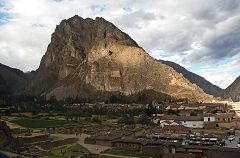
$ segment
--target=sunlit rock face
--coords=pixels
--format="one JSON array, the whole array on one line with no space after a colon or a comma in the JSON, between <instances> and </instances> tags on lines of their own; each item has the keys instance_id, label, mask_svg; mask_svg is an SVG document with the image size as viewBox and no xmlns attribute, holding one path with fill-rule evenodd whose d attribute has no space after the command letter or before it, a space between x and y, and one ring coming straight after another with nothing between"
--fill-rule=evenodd
<instances>
[{"instance_id":1,"label":"sunlit rock face","mask_svg":"<svg viewBox=\"0 0 240 158\"><path fill-rule=\"evenodd\" d=\"M47 50L41 61L41 63L34 75L34 78L28 88L28 92L49 96L55 96L59 99L63 99L69 97L87 98L99 101L104 101L114 93L120 93L125 96L135 95L143 91L153 91L160 94L165 94L177 98L188 98L194 100L202 100L211 99L212 97L204 93L202 89L190 82L168 65L156 60L151 57L128 35L120 30L111 23L102 18L90 19L91 18L84 19L78 16L75 16L69 19L64 20L57 26L51 38L51 42L48 46Z\"/></svg>"}]
</instances>

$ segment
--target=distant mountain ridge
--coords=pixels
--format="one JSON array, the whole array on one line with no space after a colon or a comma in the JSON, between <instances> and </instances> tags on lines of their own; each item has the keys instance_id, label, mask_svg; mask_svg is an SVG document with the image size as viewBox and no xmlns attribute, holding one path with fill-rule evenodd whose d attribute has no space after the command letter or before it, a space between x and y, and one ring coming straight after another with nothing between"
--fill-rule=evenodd
<instances>
[{"instance_id":1,"label":"distant mountain ridge","mask_svg":"<svg viewBox=\"0 0 240 158\"><path fill-rule=\"evenodd\" d=\"M206 79L196 74L189 71L183 67L176 63L169 61L159 60L163 63L169 66L170 66L179 73L180 73L187 79L192 83L196 84L197 85L206 93L214 96L217 97L221 96L221 94L223 90L219 87L206 80Z\"/></svg>"},{"instance_id":2,"label":"distant mountain ridge","mask_svg":"<svg viewBox=\"0 0 240 158\"><path fill-rule=\"evenodd\" d=\"M240 76L236 78L234 82L225 89L222 94L222 98L227 99L231 98L233 101L240 101Z\"/></svg>"},{"instance_id":3,"label":"distant mountain ridge","mask_svg":"<svg viewBox=\"0 0 240 158\"><path fill-rule=\"evenodd\" d=\"M27 75L20 70L9 67L0 63L0 94L3 95L11 95L18 94L23 92L25 87L26 86L29 79Z\"/></svg>"}]
</instances>

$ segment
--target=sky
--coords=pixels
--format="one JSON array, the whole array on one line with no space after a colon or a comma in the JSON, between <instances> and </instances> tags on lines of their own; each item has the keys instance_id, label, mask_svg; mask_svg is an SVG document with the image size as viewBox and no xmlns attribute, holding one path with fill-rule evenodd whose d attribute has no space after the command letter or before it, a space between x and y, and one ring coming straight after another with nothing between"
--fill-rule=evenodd
<instances>
[{"instance_id":1,"label":"sky","mask_svg":"<svg viewBox=\"0 0 240 158\"><path fill-rule=\"evenodd\" d=\"M86 18L102 17L116 25L120 29L128 34L153 57L157 59L168 60L175 62L183 66L187 69L203 77L222 88L226 88L230 84L240 75L240 0L148 0L49 0L0 0L0 63L26 71L34 70L38 68L41 58L46 52L47 46L50 42L50 38L56 26L61 20L69 18L76 15Z\"/></svg>"}]
</instances>

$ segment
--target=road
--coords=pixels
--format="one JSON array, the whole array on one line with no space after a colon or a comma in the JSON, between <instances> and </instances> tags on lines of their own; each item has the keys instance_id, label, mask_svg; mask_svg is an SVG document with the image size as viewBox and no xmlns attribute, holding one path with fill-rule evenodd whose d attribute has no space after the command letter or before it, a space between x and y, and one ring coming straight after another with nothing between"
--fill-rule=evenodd
<instances>
[{"instance_id":1,"label":"road","mask_svg":"<svg viewBox=\"0 0 240 158\"><path fill-rule=\"evenodd\" d=\"M235 148L237 148L237 145L239 141L239 137L235 137L235 140L231 141L231 142L228 140L226 140L226 147Z\"/></svg>"},{"instance_id":2,"label":"road","mask_svg":"<svg viewBox=\"0 0 240 158\"><path fill-rule=\"evenodd\" d=\"M85 137L86 138L90 136L86 134L81 134L81 136L72 135L60 134L51 134L51 135L62 139L71 138L76 138L80 139L78 141L79 144L89 150L92 154L96 154L100 155L113 157L120 158L136 158L138 157L123 156L119 155L105 154L103 152L109 149L111 149L111 147L97 145L89 144L84 144Z\"/></svg>"}]
</instances>

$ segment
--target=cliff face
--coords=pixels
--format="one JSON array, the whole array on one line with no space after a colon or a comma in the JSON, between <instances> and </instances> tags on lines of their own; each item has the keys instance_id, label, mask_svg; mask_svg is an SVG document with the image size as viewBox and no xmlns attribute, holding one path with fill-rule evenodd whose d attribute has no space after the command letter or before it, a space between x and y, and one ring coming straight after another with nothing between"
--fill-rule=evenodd
<instances>
[{"instance_id":1,"label":"cliff face","mask_svg":"<svg viewBox=\"0 0 240 158\"><path fill-rule=\"evenodd\" d=\"M240 101L240 75L237 79L236 77L236 80L224 90L222 94L222 98L228 99L229 98L230 98L234 101Z\"/></svg>"},{"instance_id":2,"label":"cliff face","mask_svg":"<svg viewBox=\"0 0 240 158\"><path fill-rule=\"evenodd\" d=\"M27 85L28 79L27 75L25 74L21 71L20 70L11 68L2 64L0 64L0 95L11 95L20 93L25 89L23 88Z\"/></svg>"},{"instance_id":3,"label":"cliff face","mask_svg":"<svg viewBox=\"0 0 240 158\"><path fill-rule=\"evenodd\" d=\"M219 87L211 83L204 78L196 74L189 71L183 67L179 65L176 63L169 61L165 61L161 60L161 62L171 67L176 71L181 74L192 83L195 84L201 88L206 93L212 95L216 97L219 97L221 94L223 90Z\"/></svg>"},{"instance_id":4,"label":"cliff face","mask_svg":"<svg viewBox=\"0 0 240 158\"><path fill-rule=\"evenodd\" d=\"M105 101L112 93L120 93L126 96L134 95L146 91L152 91L156 93L169 95L176 98L187 98L195 100L202 100L211 99L212 97L204 93L202 89L188 81L185 77L180 74L171 67L150 57L134 40L111 23L102 18L90 19L91 18L84 19L78 16L75 16L67 20L63 20L56 28L54 33L52 34L51 41L38 69L35 73L33 80L28 88L28 92L35 94L43 94L49 96L55 96L59 99L70 97L74 97L94 99L100 101Z\"/></svg>"}]
</instances>

